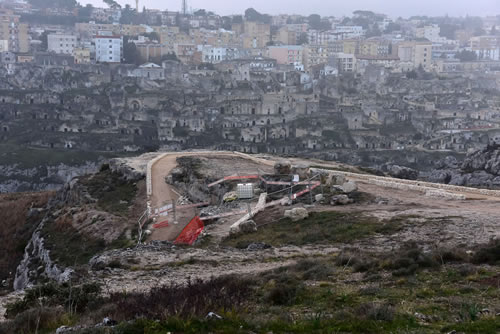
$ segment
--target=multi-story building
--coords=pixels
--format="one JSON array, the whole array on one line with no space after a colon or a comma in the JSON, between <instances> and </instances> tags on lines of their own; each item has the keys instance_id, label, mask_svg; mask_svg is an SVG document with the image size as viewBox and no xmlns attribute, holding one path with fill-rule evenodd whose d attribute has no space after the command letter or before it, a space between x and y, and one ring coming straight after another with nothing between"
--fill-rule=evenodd
<instances>
[{"instance_id":1,"label":"multi-story building","mask_svg":"<svg viewBox=\"0 0 500 334\"><path fill-rule=\"evenodd\" d=\"M326 45L337 40L341 40L342 38L342 34L340 34L331 30L322 31L318 30L309 30L307 33L308 39L308 43L310 44L321 45Z\"/></svg>"},{"instance_id":2,"label":"multi-story building","mask_svg":"<svg viewBox=\"0 0 500 334\"><path fill-rule=\"evenodd\" d=\"M303 47L295 45L286 45L282 46L272 46L268 47L268 57L276 60L278 64L292 64L303 63Z\"/></svg>"},{"instance_id":3,"label":"multi-story building","mask_svg":"<svg viewBox=\"0 0 500 334\"><path fill-rule=\"evenodd\" d=\"M0 40L0 52L5 52L9 51L9 41L7 40Z\"/></svg>"},{"instance_id":4,"label":"multi-story building","mask_svg":"<svg viewBox=\"0 0 500 334\"><path fill-rule=\"evenodd\" d=\"M390 42L386 40L381 38L373 37L360 42L359 50L359 54L361 55L377 57L381 57L389 55L391 52L391 47Z\"/></svg>"},{"instance_id":5,"label":"multi-story building","mask_svg":"<svg viewBox=\"0 0 500 334\"><path fill-rule=\"evenodd\" d=\"M75 23L75 29L77 33L83 37L92 37L98 35L99 31L111 31L114 35L127 36L137 36L146 33L146 27L142 25L113 24L101 24L93 22L87 23Z\"/></svg>"},{"instance_id":6,"label":"multi-story building","mask_svg":"<svg viewBox=\"0 0 500 334\"><path fill-rule=\"evenodd\" d=\"M342 41L342 52L348 54L358 54L359 52L359 40L355 39L347 39Z\"/></svg>"},{"instance_id":7,"label":"multi-story building","mask_svg":"<svg viewBox=\"0 0 500 334\"><path fill-rule=\"evenodd\" d=\"M344 39L359 38L363 36L364 34L363 27L361 26L345 26L339 25L335 27L334 32L340 35L340 39Z\"/></svg>"},{"instance_id":8,"label":"multi-story building","mask_svg":"<svg viewBox=\"0 0 500 334\"><path fill-rule=\"evenodd\" d=\"M174 51L177 57L181 62L186 63L195 63L197 64L202 62L202 58L201 60L202 55L201 51L198 51L197 45L190 43L177 43L174 47Z\"/></svg>"},{"instance_id":9,"label":"multi-story building","mask_svg":"<svg viewBox=\"0 0 500 334\"><path fill-rule=\"evenodd\" d=\"M91 61L91 54L90 49L81 47L77 47L73 49L73 53L74 59L75 64L89 64Z\"/></svg>"},{"instance_id":10,"label":"multi-story building","mask_svg":"<svg viewBox=\"0 0 500 334\"><path fill-rule=\"evenodd\" d=\"M243 34L242 36L243 40L243 47L247 49L253 49L262 48L266 47L271 40L271 33L270 24L267 24L259 22L249 21L245 21L242 26L242 30Z\"/></svg>"},{"instance_id":11,"label":"multi-story building","mask_svg":"<svg viewBox=\"0 0 500 334\"><path fill-rule=\"evenodd\" d=\"M326 64L331 54L328 47L323 45L313 45L309 44L304 47L303 54L303 62L306 70L308 70L312 67L321 64Z\"/></svg>"},{"instance_id":12,"label":"multi-story building","mask_svg":"<svg viewBox=\"0 0 500 334\"><path fill-rule=\"evenodd\" d=\"M120 63L122 58L123 50L123 37L116 35L114 35L110 32L99 32L99 34L95 36L94 40L95 46L96 58L96 62L113 63Z\"/></svg>"},{"instance_id":13,"label":"multi-story building","mask_svg":"<svg viewBox=\"0 0 500 334\"><path fill-rule=\"evenodd\" d=\"M500 37L496 36L478 36L470 38L470 50L476 53L478 60L492 60L496 61L500 60Z\"/></svg>"},{"instance_id":14,"label":"multi-story building","mask_svg":"<svg viewBox=\"0 0 500 334\"><path fill-rule=\"evenodd\" d=\"M73 54L74 47L77 47L77 36L70 34L66 34L59 33L55 34L47 34L47 51L51 52L67 54Z\"/></svg>"},{"instance_id":15,"label":"multi-story building","mask_svg":"<svg viewBox=\"0 0 500 334\"><path fill-rule=\"evenodd\" d=\"M401 62L407 62L412 64L414 68L422 66L423 70L428 70L431 68L432 50L432 43L424 41L408 41L398 44L397 48L398 52L397 54Z\"/></svg>"},{"instance_id":16,"label":"multi-story building","mask_svg":"<svg viewBox=\"0 0 500 334\"><path fill-rule=\"evenodd\" d=\"M355 72L356 70L356 58L354 54L342 53L339 53L335 54L333 58L332 58L335 65L336 65L339 72Z\"/></svg>"},{"instance_id":17,"label":"multi-story building","mask_svg":"<svg viewBox=\"0 0 500 334\"><path fill-rule=\"evenodd\" d=\"M296 45L298 42L298 38L300 37L300 33L296 33L298 32L291 30L286 26L282 26L284 27L280 27L275 36L273 36L273 40L280 43L287 45Z\"/></svg>"},{"instance_id":18,"label":"multi-story building","mask_svg":"<svg viewBox=\"0 0 500 334\"><path fill-rule=\"evenodd\" d=\"M415 32L415 37L420 39L425 38L432 42L436 42L437 41L441 38L440 33L440 27L436 24L432 24L434 25L430 25L422 27L417 28Z\"/></svg>"},{"instance_id":19,"label":"multi-story building","mask_svg":"<svg viewBox=\"0 0 500 334\"><path fill-rule=\"evenodd\" d=\"M142 61L146 62L155 61L160 59L166 54L174 52L173 48L171 49L163 48L161 44L148 42L144 42L142 43L136 43L136 47L140 54Z\"/></svg>"},{"instance_id":20,"label":"multi-story building","mask_svg":"<svg viewBox=\"0 0 500 334\"><path fill-rule=\"evenodd\" d=\"M238 48L225 47L203 46L202 49L202 61L206 63L210 63L214 64L219 63L223 61L236 59L240 56Z\"/></svg>"},{"instance_id":21,"label":"multi-story building","mask_svg":"<svg viewBox=\"0 0 500 334\"><path fill-rule=\"evenodd\" d=\"M8 41L8 50L14 52L29 52L29 45L28 24L20 23L18 15L14 15L12 11L3 9L0 9L0 40Z\"/></svg>"}]
</instances>

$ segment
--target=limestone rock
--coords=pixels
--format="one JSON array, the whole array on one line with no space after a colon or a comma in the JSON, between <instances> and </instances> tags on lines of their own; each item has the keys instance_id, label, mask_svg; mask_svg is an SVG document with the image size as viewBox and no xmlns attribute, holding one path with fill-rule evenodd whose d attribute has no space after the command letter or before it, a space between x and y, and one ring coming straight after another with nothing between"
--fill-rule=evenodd
<instances>
[{"instance_id":1,"label":"limestone rock","mask_svg":"<svg viewBox=\"0 0 500 334\"><path fill-rule=\"evenodd\" d=\"M284 217L289 218L293 221L295 222L306 218L309 216L308 211L304 208L293 208L295 209L287 210L285 211L284 216Z\"/></svg>"},{"instance_id":2,"label":"limestone rock","mask_svg":"<svg viewBox=\"0 0 500 334\"><path fill-rule=\"evenodd\" d=\"M290 162L288 161L282 160L284 161L279 161L274 164L274 173L278 175L287 175L291 174L292 167Z\"/></svg>"},{"instance_id":3,"label":"limestone rock","mask_svg":"<svg viewBox=\"0 0 500 334\"><path fill-rule=\"evenodd\" d=\"M348 181L342 185L342 189L344 193L351 193L357 191L358 189L357 183L353 181Z\"/></svg>"},{"instance_id":4,"label":"limestone rock","mask_svg":"<svg viewBox=\"0 0 500 334\"><path fill-rule=\"evenodd\" d=\"M291 171L291 173L295 175L299 175L299 178L302 180L308 179L310 176L310 166L306 164L300 164L292 166Z\"/></svg>"},{"instance_id":5,"label":"limestone rock","mask_svg":"<svg viewBox=\"0 0 500 334\"><path fill-rule=\"evenodd\" d=\"M255 232L257 231L257 227L256 223L252 220L247 220L239 225L240 232L245 233L250 233Z\"/></svg>"},{"instance_id":6,"label":"limestone rock","mask_svg":"<svg viewBox=\"0 0 500 334\"><path fill-rule=\"evenodd\" d=\"M234 201L238 199L238 196L236 192L234 191L232 191L225 194L224 193L223 200L225 202L230 202Z\"/></svg>"},{"instance_id":7,"label":"limestone rock","mask_svg":"<svg viewBox=\"0 0 500 334\"><path fill-rule=\"evenodd\" d=\"M250 251L254 251L268 249L272 248L272 246L268 244L264 243L252 243L248 245L246 249Z\"/></svg>"},{"instance_id":8,"label":"limestone rock","mask_svg":"<svg viewBox=\"0 0 500 334\"><path fill-rule=\"evenodd\" d=\"M418 176L418 171L407 167L396 165L389 165L386 167L389 175L393 177L401 179L416 180Z\"/></svg>"},{"instance_id":9,"label":"limestone rock","mask_svg":"<svg viewBox=\"0 0 500 334\"><path fill-rule=\"evenodd\" d=\"M336 195L331 197L330 204L333 205L345 205L353 203L353 200L351 199L346 195Z\"/></svg>"},{"instance_id":10,"label":"limestone rock","mask_svg":"<svg viewBox=\"0 0 500 334\"><path fill-rule=\"evenodd\" d=\"M341 185L345 183L346 181L346 179L344 175L340 175L340 174L338 175L334 175L333 178L333 184L336 185Z\"/></svg>"}]
</instances>

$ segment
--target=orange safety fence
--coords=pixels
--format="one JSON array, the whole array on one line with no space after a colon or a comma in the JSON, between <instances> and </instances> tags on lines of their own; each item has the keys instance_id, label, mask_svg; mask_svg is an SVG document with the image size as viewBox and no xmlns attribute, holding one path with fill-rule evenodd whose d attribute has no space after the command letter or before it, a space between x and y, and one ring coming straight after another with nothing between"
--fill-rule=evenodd
<instances>
[{"instance_id":1,"label":"orange safety fence","mask_svg":"<svg viewBox=\"0 0 500 334\"><path fill-rule=\"evenodd\" d=\"M182 231L175 241L174 244L185 244L192 245L196 241L198 237L204 229L204 224L200 217L196 216L189 223Z\"/></svg>"}]
</instances>

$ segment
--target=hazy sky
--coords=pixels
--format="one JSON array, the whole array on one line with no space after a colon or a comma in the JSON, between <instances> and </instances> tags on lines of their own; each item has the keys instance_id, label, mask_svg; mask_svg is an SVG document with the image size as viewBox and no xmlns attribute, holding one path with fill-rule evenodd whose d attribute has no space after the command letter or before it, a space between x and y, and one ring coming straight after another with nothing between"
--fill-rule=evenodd
<instances>
[{"instance_id":1,"label":"hazy sky","mask_svg":"<svg viewBox=\"0 0 500 334\"><path fill-rule=\"evenodd\" d=\"M204 8L223 15L243 13L246 8L252 7L262 13L277 14L281 13L309 15L315 13L325 16L331 15L335 16L350 15L354 10L365 9L387 14L392 17L401 16L406 17L414 15L423 15L438 16L447 14L452 16L478 15L483 16L500 14L500 0L285 0L188 0L188 6L194 9ZM180 10L182 0L139 0L139 7L175 10ZM81 4L89 2L96 6L103 6L102 0L80 0ZM121 5L129 4L135 6L135 0L117 0Z\"/></svg>"}]
</instances>

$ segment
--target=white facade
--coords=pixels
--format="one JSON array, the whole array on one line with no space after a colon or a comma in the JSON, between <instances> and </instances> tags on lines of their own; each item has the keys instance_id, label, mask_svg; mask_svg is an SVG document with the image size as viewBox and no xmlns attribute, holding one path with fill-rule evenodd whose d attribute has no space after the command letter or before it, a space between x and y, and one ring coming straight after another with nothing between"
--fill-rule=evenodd
<instances>
[{"instance_id":1,"label":"white facade","mask_svg":"<svg viewBox=\"0 0 500 334\"><path fill-rule=\"evenodd\" d=\"M240 54L238 49L234 48L219 47L207 46L203 46L201 50L202 52L202 62L215 64L227 60L231 60L239 58Z\"/></svg>"},{"instance_id":2,"label":"white facade","mask_svg":"<svg viewBox=\"0 0 500 334\"><path fill-rule=\"evenodd\" d=\"M361 37L364 35L363 28L362 26L336 26L334 30L335 33L342 35L342 39L346 39L357 38Z\"/></svg>"},{"instance_id":3,"label":"white facade","mask_svg":"<svg viewBox=\"0 0 500 334\"><path fill-rule=\"evenodd\" d=\"M109 63L120 63L122 58L123 48L123 40L121 36L103 35L99 35L94 38L95 44L96 62Z\"/></svg>"},{"instance_id":4,"label":"white facade","mask_svg":"<svg viewBox=\"0 0 500 334\"><path fill-rule=\"evenodd\" d=\"M47 39L48 44L47 44L49 52L54 52L60 54L68 54L73 55L73 50L77 45L77 36L70 34L48 34Z\"/></svg>"},{"instance_id":5,"label":"white facade","mask_svg":"<svg viewBox=\"0 0 500 334\"><path fill-rule=\"evenodd\" d=\"M9 41L7 40L0 40L0 52L5 52L9 51Z\"/></svg>"}]
</instances>

